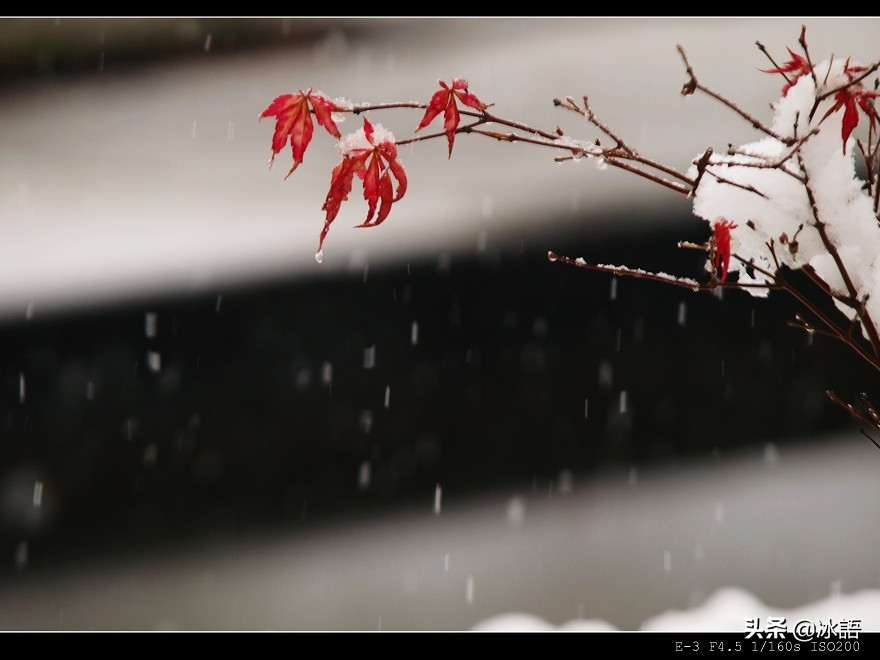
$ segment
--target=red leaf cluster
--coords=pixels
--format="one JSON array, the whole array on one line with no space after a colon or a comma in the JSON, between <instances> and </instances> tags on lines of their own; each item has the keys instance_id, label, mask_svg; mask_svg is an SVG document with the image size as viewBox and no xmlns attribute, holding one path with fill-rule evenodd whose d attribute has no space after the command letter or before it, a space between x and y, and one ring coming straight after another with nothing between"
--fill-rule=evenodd
<instances>
[{"instance_id":1,"label":"red leaf cluster","mask_svg":"<svg viewBox=\"0 0 880 660\"><path fill-rule=\"evenodd\" d=\"M878 114L871 100L880 96L877 91L868 91L859 82L855 82L858 73L865 71L865 66L851 64L847 61L844 70L850 81L850 85L836 92L834 96L834 104L824 115L820 123L833 113L843 108L844 112L842 123L842 137L844 154L846 147L846 143L859 121L859 108L866 114L871 124L872 130L877 128ZM781 89L784 97L801 76L809 73L813 70L808 60L788 48L788 52L793 58L777 68L761 70L767 73L786 75L787 84Z\"/></svg>"},{"instance_id":2,"label":"red leaf cluster","mask_svg":"<svg viewBox=\"0 0 880 660\"><path fill-rule=\"evenodd\" d=\"M859 65L851 65L847 62L845 70L851 84L835 93L835 104L828 110L822 118L823 120L841 108L845 108L842 123L843 152L846 152L846 143L852 132L857 127L859 120L858 110L861 109L869 119L872 130L876 130L878 117L877 111L871 100L880 96L877 91L866 90L861 84L855 81L856 75L866 69Z\"/></svg>"},{"instance_id":3,"label":"red leaf cluster","mask_svg":"<svg viewBox=\"0 0 880 660\"><path fill-rule=\"evenodd\" d=\"M810 73L812 68L806 59L788 48L788 51L792 59L785 63L780 67L772 69L763 69L762 72L773 74L781 74L786 77L787 82L782 89L782 95L786 96L790 88L796 83L800 76ZM792 78L788 78L788 74L793 74Z\"/></svg>"},{"instance_id":4,"label":"red leaf cluster","mask_svg":"<svg viewBox=\"0 0 880 660\"><path fill-rule=\"evenodd\" d=\"M451 157L456 131L460 122L460 115L457 103L459 101L465 105L482 112L489 106L482 102L473 94L469 93L467 80L460 78L453 78L451 86L441 80L437 80L442 88L434 93L428 105L425 115L416 129L418 131L430 124L436 116L442 112L444 113L444 129L447 136L449 148L449 157Z\"/></svg>"},{"instance_id":5,"label":"red leaf cluster","mask_svg":"<svg viewBox=\"0 0 880 660\"><path fill-rule=\"evenodd\" d=\"M312 110L317 120L333 137L340 139L341 135L335 122L332 117L332 112L340 109L329 99L308 89L297 94L286 94L279 96L259 115L259 119L270 116L277 117L272 144L272 154L269 161L269 167L273 164L275 155L282 149L289 140L293 156L293 165L285 177L289 177L303 160L304 153L312 138L314 129L311 114Z\"/></svg>"},{"instance_id":6,"label":"red leaf cluster","mask_svg":"<svg viewBox=\"0 0 880 660\"><path fill-rule=\"evenodd\" d=\"M730 230L736 228L736 224L729 220L723 218L714 222L714 262L716 270L721 267L721 282L725 283L728 273L731 254L731 244Z\"/></svg>"},{"instance_id":7,"label":"red leaf cluster","mask_svg":"<svg viewBox=\"0 0 880 660\"><path fill-rule=\"evenodd\" d=\"M351 145L343 153L343 159L332 171L330 188L322 208L326 212L325 223L320 236L318 251L320 256L323 243L331 224L338 214L342 202L347 200L352 188L353 179L356 174L363 182L363 197L368 203L367 219L357 227L369 227L378 225L384 221L390 211L392 205L404 196L407 186L407 177L397 154L397 147L391 135L383 129L377 143L376 135L377 131L365 116L363 129L347 138ZM394 193L392 178L397 180L397 189Z\"/></svg>"},{"instance_id":8,"label":"red leaf cluster","mask_svg":"<svg viewBox=\"0 0 880 660\"><path fill-rule=\"evenodd\" d=\"M365 221L357 227L369 227L381 224L389 214L392 204L403 197L407 188L407 178L397 153L397 145L392 135L379 125L375 127L365 118L363 129L347 136L343 139L333 118L334 111L352 111L352 106L343 107L320 93L314 93L310 89L296 93L280 95L259 115L259 119L271 116L276 118L269 167L273 164L275 155L289 142L292 150L293 164L285 177L289 177L303 161L304 154L314 134L313 114L320 125L338 140L342 160L332 171L330 187L322 207L326 214L316 257L320 262L322 258L322 247L330 226L338 214L342 203L348 199L356 174L363 184L363 195L368 204L368 212ZM448 140L450 157L460 120L459 103L482 112L488 106L468 91L468 82L462 78L453 78L451 85L439 80L441 89L434 94L416 131L426 127L439 113L444 112L444 129Z\"/></svg>"}]
</instances>

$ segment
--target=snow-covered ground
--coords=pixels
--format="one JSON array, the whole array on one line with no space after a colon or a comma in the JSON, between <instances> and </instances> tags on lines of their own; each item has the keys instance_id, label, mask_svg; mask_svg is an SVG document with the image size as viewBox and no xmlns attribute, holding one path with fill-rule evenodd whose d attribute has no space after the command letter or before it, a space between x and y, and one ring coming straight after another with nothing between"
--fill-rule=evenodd
<instances>
[{"instance_id":1,"label":"snow-covered ground","mask_svg":"<svg viewBox=\"0 0 880 660\"><path fill-rule=\"evenodd\" d=\"M651 221L647 208L680 202L653 186L583 163L562 165L528 147L458 139L451 162L441 141L401 150L411 187L381 229L351 231L365 210L354 194L328 237L323 265L314 261L329 173L337 158L330 141L318 133L299 171L284 183L285 159L266 171L272 125L256 116L276 95L309 86L357 101L411 100L432 94L437 78L466 77L483 100L496 103L497 113L551 128L558 123L576 134L576 122L553 108L552 97L588 94L596 111L644 152L682 168L705 147L747 142L754 137L736 116L705 98L682 98L678 92L685 77L674 45L681 42L702 79L759 115L778 91L778 81L755 71L767 64L753 44L758 39L782 58L806 20L811 49L821 57L846 51L864 62L876 59L877 18L666 18L624 19L583 18L400 21L395 29L353 39L341 27L317 44L238 57L211 57L119 74L108 71L47 86L23 86L0 101L0 315L23 319L59 307L74 308L161 291L194 291L272 276L319 277L370 262L407 259L435 248L462 249L537 221L577 222L583 232L608 230L589 219L615 209L638 223ZM594 479L570 475L477 502L451 504L340 525L307 534L231 539L228 543L79 568L63 574L20 575L0 586L0 629L90 629L497 630L501 629L744 630L746 618L859 619L863 630L880 630L879 454L855 431L808 442L799 451L775 449L671 470L609 471ZM403 135L418 117L391 113L381 123Z\"/></svg>"}]
</instances>

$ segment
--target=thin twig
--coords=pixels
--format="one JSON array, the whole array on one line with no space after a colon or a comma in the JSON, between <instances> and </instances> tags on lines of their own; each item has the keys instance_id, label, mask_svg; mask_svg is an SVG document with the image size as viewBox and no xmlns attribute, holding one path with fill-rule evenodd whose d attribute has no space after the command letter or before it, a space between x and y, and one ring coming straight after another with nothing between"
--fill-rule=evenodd
<instances>
[{"instance_id":1,"label":"thin twig","mask_svg":"<svg viewBox=\"0 0 880 660\"><path fill-rule=\"evenodd\" d=\"M705 172L715 178L718 182L736 187L758 195L764 199L768 199L767 195L761 192L749 184L742 184L728 179L713 172L707 168Z\"/></svg>"},{"instance_id":2,"label":"thin twig","mask_svg":"<svg viewBox=\"0 0 880 660\"><path fill-rule=\"evenodd\" d=\"M756 118L722 95L707 87L698 82L693 69L688 60L683 47L678 44L677 49L683 60L689 79L682 88L682 95L691 95L697 89L705 93L731 109L747 121L755 128L776 139L784 143L789 145L793 143L793 139L781 136L761 122Z\"/></svg>"},{"instance_id":3,"label":"thin twig","mask_svg":"<svg viewBox=\"0 0 880 660\"><path fill-rule=\"evenodd\" d=\"M618 266L590 263L581 258L576 259L560 255L550 251L547 259L552 262L557 262L583 269L640 279L655 281L695 291L710 288L706 285L689 278L679 278L663 273L656 273L639 269L630 268L625 266Z\"/></svg>"},{"instance_id":4,"label":"thin twig","mask_svg":"<svg viewBox=\"0 0 880 660\"><path fill-rule=\"evenodd\" d=\"M784 161L766 162L745 162L722 160L718 160L707 164L714 166L723 167L739 167L757 169L774 169L782 172L790 176L799 182L804 183L803 177L798 173L784 167Z\"/></svg>"},{"instance_id":5,"label":"thin twig","mask_svg":"<svg viewBox=\"0 0 880 660\"><path fill-rule=\"evenodd\" d=\"M672 167L641 155L638 151L629 146L620 136L599 119L589 104L588 96L583 95L584 108L580 107L571 97L566 97L564 101L559 99L554 99L554 104L558 107L577 113L586 119L613 140L617 146L604 154L605 159L612 157L637 162L675 178L694 189L696 184L693 180ZM633 170L638 174L642 170Z\"/></svg>"},{"instance_id":6,"label":"thin twig","mask_svg":"<svg viewBox=\"0 0 880 660\"><path fill-rule=\"evenodd\" d=\"M860 429L861 434L863 435L869 440L879 449L880 449L880 445L875 439L870 436L862 429Z\"/></svg>"},{"instance_id":7,"label":"thin twig","mask_svg":"<svg viewBox=\"0 0 880 660\"><path fill-rule=\"evenodd\" d=\"M626 162L615 157L604 157L605 162L614 167L628 171L686 196L690 196L692 190L690 186L685 186L653 174L635 167Z\"/></svg>"},{"instance_id":8,"label":"thin twig","mask_svg":"<svg viewBox=\"0 0 880 660\"><path fill-rule=\"evenodd\" d=\"M832 390L826 390L826 396L836 404L867 425L878 430L880 430L877 423L872 420L859 411L852 405L846 402L842 399ZM862 429L862 433L867 438L880 450L880 445L874 439L869 436Z\"/></svg>"},{"instance_id":9,"label":"thin twig","mask_svg":"<svg viewBox=\"0 0 880 660\"><path fill-rule=\"evenodd\" d=\"M762 53L766 56L773 66L773 68L779 70L779 72L783 77L788 85L791 85L791 81L784 71L782 71L783 67L776 63L774 59L770 54L766 48L760 41L755 41L756 45Z\"/></svg>"}]
</instances>

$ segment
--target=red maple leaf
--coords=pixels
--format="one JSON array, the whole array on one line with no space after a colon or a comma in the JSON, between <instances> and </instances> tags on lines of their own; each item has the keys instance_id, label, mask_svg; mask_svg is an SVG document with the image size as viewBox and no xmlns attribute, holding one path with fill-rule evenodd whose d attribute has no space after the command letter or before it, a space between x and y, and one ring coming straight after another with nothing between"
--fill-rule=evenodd
<instances>
[{"instance_id":1,"label":"red maple leaf","mask_svg":"<svg viewBox=\"0 0 880 660\"><path fill-rule=\"evenodd\" d=\"M460 78L453 78L451 86L441 80L437 80L442 88L434 93L429 103L424 116L415 131L418 131L430 124L437 115L444 111L444 127L448 141L450 158L453 147L455 134L460 121L460 115L456 99L465 105L480 111L484 110L489 106L481 101L473 94L469 93L467 80Z\"/></svg>"},{"instance_id":2,"label":"red maple leaf","mask_svg":"<svg viewBox=\"0 0 880 660\"><path fill-rule=\"evenodd\" d=\"M713 227L714 231L714 262L716 270L721 267L721 282L725 283L728 273L731 255L730 234L730 230L736 228L736 224L729 220L722 218L714 223Z\"/></svg>"},{"instance_id":3,"label":"red maple leaf","mask_svg":"<svg viewBox=\"0 0 880 660\"><path fill-rule=\"evenodd\" d=\"M836 92L834 105L823 115L822 121L841 108L845 108L842 123L843 152L846 153L846 143L851 134L858 124L859 120L859 108L863 111L869 119L872 129L876 130L878 117L876 109L870 100L880 96L880 92L867 90L859 84L853 84ZM847 67L847 74L852 70Z\"/></svg>"},{"instance_id":4,"label":"red maple leaf","mask_svg":"<svg viewBox=\"0 0 880 660\"><path fill-rule=\"evenodd\" d=\"M786 76L787 82L782 89L782 95L786 96L789 89L796 83L800 76L807 74L812 70L808 61L803 57L788 48L788 51L792 59L786 62L780 67L769 69L762 69L763 72L773 74L782 74ZM790 80L786 74L794 74Z\"/></svg>"},{"instance_id":5,"label":"red maple leaf","mask_svg":"<svg viewBox=\"0 0 880 660\"><path fill-rule=\"evenodd\" d=\"M331 224L339 212L342 202L347 200L352 188L353 178L356 174L363 182L364 198L368 203L367 219L357 227L370 227L379 225L386 219L393 203L398 201L404 196L407 186L406 174L398 158L397 147L391 134L379 125L374 127L365 116L363 129L345 137L342 144L343 159L332 171L330 188L322 208L326 213L325 223L320 236L317 256L320 260L323 243ZM393 189L392 178L397 180L396 195Z\"/></svg>"},{"instance_id":6,"label":"red maple leaf","mask_svg":"<svg viewBox=\"0 0 880 660\"><path fill-rule=\"evenodd\" d=\"M341 109L329 99L320 94L312 92L310 87L307 91L300 90L298 94L286 94L279 96L259 115L259 119L269 116L277 117L272 144L272 154L268 163L271 168L275 155L290 141L293 157L293 165L285 177L289 177L303 160L304 153L313 136L313 123L311 117L312 110L317 120L333 137L340 139L341 135L335 122L332 117L332 112Z\"/></svg>"}]
</instances>

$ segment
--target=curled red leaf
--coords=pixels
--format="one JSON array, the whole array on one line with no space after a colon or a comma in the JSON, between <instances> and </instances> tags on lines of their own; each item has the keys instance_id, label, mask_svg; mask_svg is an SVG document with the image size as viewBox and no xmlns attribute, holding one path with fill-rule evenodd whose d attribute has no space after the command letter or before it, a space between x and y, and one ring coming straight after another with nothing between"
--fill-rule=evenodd
<instances>
[{"instance_id":1,"label":"curled red leaf","mask_svg":"<svg viewBox=\"0 0 880 660\"><path fill-rule=\"evenodd\" d=\"M469 93L467 80L460 78L453 78L451 86L442 80L438 80L441 89L434 93L429 103L424 116L416 129L418 131L430 124L437 115L444 112L444 129L447 136L449 148L449 157L451 157L456 131L460 122L460 114L457 103L458 102L482 112L489 106L481 101L473 94Z\"/></svg>"},{"instance_id":2,"label":"curled red leaf","mask_svg":"<svg viewBox=\"0 0 880 660\"><path fill-rule=\"evenodd\" d=\"M403 167L398 158L397 147L393 135L378 124L374 127L365 116L362 129L343 138L341 145L342 161L333 169L329 190L322 208L326 212L325 221L319 240L319 255L330 226L339 212L342 202L347 200L352 188L354 176L358 176L363 182L363 196L368 204L368 212L365 221L357 227L370 227L380 225L389 214L392 204L403 197L407 188L407 178ZM398 183L394 192L393 179Z\"/></svg>"},{"instance_id":3,"label":"curled red leaf","mask_svg":"<svg viewBox=\"0 0 880 660\"><path fill-rule=\"evenodd\" d=\"M847 87L838 91L834 96L835 102L823 116L821 122L839 109L844 108L841 131L843 144L843 150L845 154L847 141L859 122L859 108L863 111L869 119L872 129L877 129L877 112L871 100L880 96L880 92L867 90L859 84L852 84ZM850 73L849 66L846 73Z\"/></svg>"},{"instance_id":4,"label":"curled red leaf","mask_svg":"<svg viewBox=\"0 0 880 660\"><path fill-rule=\"evenodd\" d=\"M792 59L786 62L780 67L769 69L762 69L763 72L773 74L783 74L786 78L787 82L782 89L782 95L785 96L790 88L795 84L800 76L807 74L812 70L810 64L805 58L788 48L788 51ZM787 78L790 73L792 78Z\"/></svg>"},{"instance_id":5,"label":"curled red leaf","mask_svg":"<svg viewBox=\"0 0 880 660\"><path fill-rule=\"evenodd\" d=\"M725 282L728 274L731 255L731 242L730 231L738 226L731 221L723 218L714 222L713 228L714 232L713 238L714 246L714 263L716 271L721 267L721 283Z\"/></svg>"},{"instance_id":6,"label":"curled red leaf","mask_svg":"<svg viewBox=\"0 0 880 660\"><path fill-rule=\"evenodd\" d=\"M340 139L341 135L332 116L333 112L341 109L333 101L318 93L314 93L309 89L295 94L286 94L279 96L259 115L259 119L270 116L277 117L272 144L272 154L269 161L269 167L273 164L275 155L280 152L289 140L292 149L293 163L285 178L289 177L303 160L304 154L312 138L314 129L311 117L312 111L320 125L335 138Z\"/></svg>"}]
</instances>

